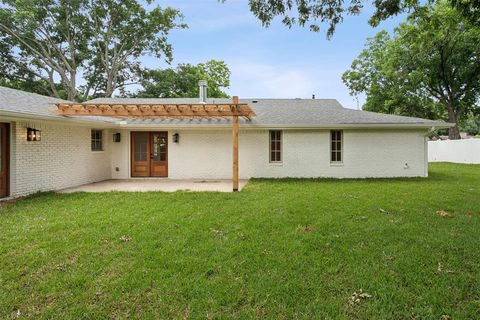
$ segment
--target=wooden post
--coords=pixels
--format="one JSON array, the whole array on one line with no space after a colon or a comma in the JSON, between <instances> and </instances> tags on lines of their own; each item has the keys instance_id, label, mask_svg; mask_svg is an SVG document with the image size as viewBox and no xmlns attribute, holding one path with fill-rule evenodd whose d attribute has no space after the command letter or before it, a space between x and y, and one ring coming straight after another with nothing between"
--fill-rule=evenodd
<instances>
[{"instance_id":1,"label":"wooden post","mask_svg":"<svg viewBox=\"0 0 480 320\"><path fill-rule=\"evenodd\" d=\"M234 111L233 120L233 131L232 129L233 135L233 180L232 178L233 184L233 192L238 191L239 182L238 181L239 172L238 151L238 114L237 116L238 108L238 96L233 96Z\"/></svg>"}]
</instances>

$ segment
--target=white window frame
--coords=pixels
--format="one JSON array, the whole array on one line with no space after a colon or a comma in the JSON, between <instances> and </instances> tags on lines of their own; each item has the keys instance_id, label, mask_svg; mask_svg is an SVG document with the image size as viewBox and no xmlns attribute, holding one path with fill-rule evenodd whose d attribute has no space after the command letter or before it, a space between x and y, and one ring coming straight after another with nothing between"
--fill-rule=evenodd
<instances>
[{"instance_id":1,"label":"white window frame","mask_svg":"<svg viewBox=\"0 0 480 320\"><path fill-rule=\"evenodd\" d=\"M341 165L343 164L344 156L344 131L342 130L330 130L329 135L329 142L330 150L329 157L331 166L332 165ZM332 144L333 142L338 143L336 142L340 142L340 150L336 150L334 151L332 148ZM340 159L342 160L332 160L333 151L334 152L338 153L336 154L340 154ZM332 136L334 132L340 132L340 140L336 139L335 141Z\"/></svg>"},{"instance_id":2,"label":"white window frame","mask_svg":"<svg viewBox=\"0 0 480 320\"><path fill-rule=\"evenodd\" d=\"M272 164L282 164L283 162L283 130L269 130L268 133L269 153L268 157L269 159L269 163ZM272 142L275 141L279 141L277 140L272 140L272 132L279 132L280 134L280 150L278 151L273 151L275 152L279 152L280 156L280 160L272 160Z\"/></svg>"},{"instance_id":3,"label":"white window frame","mask_svg":"<svg viewBox=\"0 0 480 320\"><path fill-rule=\"evenodd\" d=\"M90 141L91 151L94 152L103 152L104 150L104 130L98 129L91 129L90 136ZM101 149L94 149L94 141L95 143L100 142ZM93 137L94 131L96 132L100 132L100 139L95 138Z\"/></svg>"}]
</instances>

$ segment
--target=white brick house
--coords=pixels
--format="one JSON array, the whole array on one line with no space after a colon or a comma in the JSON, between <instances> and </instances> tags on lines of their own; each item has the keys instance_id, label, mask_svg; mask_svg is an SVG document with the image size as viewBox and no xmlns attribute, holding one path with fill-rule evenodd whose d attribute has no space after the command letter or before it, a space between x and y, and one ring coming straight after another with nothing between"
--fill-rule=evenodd
<instances>
[{"instance_id":1,"label":"white brick house","mask_svg":"<svg viewBox=\"0 0 480 320\"><path fill-rule=\"evenodd\" d=\"M39 191L55 190L108 179L126 179L138 176L158 176L176 179L228 179L232 177L232 131L231 120L194 119L164 120L158 119L128 120L100 117L66 117L53 114L54 104L67 101L0 87L0 147L2 160L0 170L0 197L25 195ZM247 99L239 102L248 103L257 116L250 121L242 120L239 125L239 178L262 177L323 177L346 178L388 177L427 177L428 171L426 136L432 128L449 127L446 123L422 119L379 114L343 108L336 100L268 99ZM154 103L197 103L198 99L112 99L95 99L89 103L131 104ZM39 141L30 141L35 133L39 134Z\"/></svg>"}]
</instances>

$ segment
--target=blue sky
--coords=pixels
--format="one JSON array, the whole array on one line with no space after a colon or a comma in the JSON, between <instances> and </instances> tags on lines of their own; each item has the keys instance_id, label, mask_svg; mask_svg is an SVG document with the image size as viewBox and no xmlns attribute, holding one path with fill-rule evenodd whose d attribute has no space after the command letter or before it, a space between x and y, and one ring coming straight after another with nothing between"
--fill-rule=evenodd
<instances>
[{"instance_id":1,"label":"blue sky","mask_svg":"<svg viewBox=\"0 0 480 320\"><path fill-rule=\"evenodd\" d=\"M249 10L247 0L228 0L224 3L214 0L167 0L156 3L163 7L168 6L177 8L184 13L184 21L190 28L183 30L174 30L168 38L174 49L173 66L179 63L197 64L211 59L224 60L231 69L231 87L227 90L230 95L237 95L244 98L310 98L313 93L318 98L336 98L346 107L357 108L357 100L349 95L348 90L341 80L342 73L349 68L352 61L362 49L366 39L382 29L391 31L405 16L394 17L384 22L377 28L370 27L367 21L373 9L367 6L360 16L346 17L343 23L337 26L337 31L331 40L327 40L324 32L315 33L298 27L289 29L276 20L269 28L264 28ZM143 64L151 68L165 67L164 63L151 57L144 57ZM364 102L364 97L359 97L359 106Z\"/></svg>"}]
</instances>

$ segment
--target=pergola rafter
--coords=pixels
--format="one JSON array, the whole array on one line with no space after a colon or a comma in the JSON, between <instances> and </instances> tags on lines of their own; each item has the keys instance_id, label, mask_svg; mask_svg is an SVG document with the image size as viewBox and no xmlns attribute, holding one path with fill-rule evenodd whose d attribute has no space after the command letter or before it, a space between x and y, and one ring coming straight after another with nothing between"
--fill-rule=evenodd
<instances>
[{"instance_id":1,"label":"pergola rafter","mask_svg":"<svg viewBox=\"0 0 480 320\"><path fill-rule=\"evenodd\" d=\"M205 104L201 103L195 104L109 104L101 103L97 104L87 103L56 103L57 110L52 110L53 113L66 116L102 116L134 119L179 118L227 118L237 116L250 120L255 114L248 104Z\"/></svg>"},{"instance_id":2,"label":"pergola rafter","mask_svg":"<svg viewBox=\"0 0 480 320\"><path fill-rule=\"evenodd\" d=\"M247 103L239 103L238 97L234 96L231 104L209 104L205 103L187 104L145 104L91 103L56 103L57 110L49 110L54 114L66 116L101 116L125 119L208 119L225 119L232 118L233 148L233 191L238 191L238 179L239 175L238 168L238 118L242 117L249 120L256 115Z\"/></svg>"}]
</instances>

